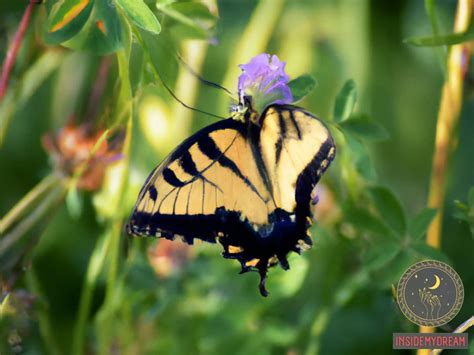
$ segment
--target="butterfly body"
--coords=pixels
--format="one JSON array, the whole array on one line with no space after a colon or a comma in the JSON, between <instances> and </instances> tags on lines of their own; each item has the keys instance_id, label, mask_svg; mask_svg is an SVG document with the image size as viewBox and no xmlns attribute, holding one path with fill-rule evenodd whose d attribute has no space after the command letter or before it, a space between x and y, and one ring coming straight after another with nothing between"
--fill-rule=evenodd
<instances>
[{"instance_id":1,"label":"butterfly body","mask_svg":"<svg viewBox=\"0 0 474 355\"><path fill-rule=\"evenodd\" d=\"M297 106L273 104L260 115L248 109L241 119L227 119L208 126L186 140L150 174L140 193L128 226L129 233L134 235L164 237L170 239L180 235L185 242L192 244L195 238L210 242L219 242L224 248L223 257L238 259L242 266L242 272L257 270L261 274L260 291L266 296L265 280L268 267L279 263L285 269L289 268L286 256L291 251L299 252L312 244L308 234L312 216L310 204L314 187L335 156L335 144L329 131L318 119Z\"/></svg>"}]
</instances>

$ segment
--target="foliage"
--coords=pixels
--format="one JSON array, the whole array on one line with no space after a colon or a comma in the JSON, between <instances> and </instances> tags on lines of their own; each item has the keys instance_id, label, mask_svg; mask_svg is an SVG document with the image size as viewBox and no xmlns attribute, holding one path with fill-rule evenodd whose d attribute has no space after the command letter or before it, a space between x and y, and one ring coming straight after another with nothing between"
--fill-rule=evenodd
<instances>
[{"instance_id":1,"label":"foliage","mask_svg":"<svg viewBox=\"0 0 474 355\"><path fill-rule=\"evenodd\" d=\"M472 258L474 190L465 195L474 178L472 166L472 97L466 97L459 132L459 144L453 160L445 209L442 251L428 246L424 237L438 210L425 207L438 100L443 73L432 56L402 42L423 45L448 45L471 38L472 31L442 37L451 30L437 18L452 17L455 9L426 0L427 18L421 4L384 6L376 2L346 0L336 4L321 1L275 2L225 1L63 0L38 5L16 62L5 98L0 103L0 163L2 167L0 241L0 353L24 352L47 353L265 353L390 353L392 332L417 331L400 313L391 292L405 269L424 258L449 261L465 282L465 307L446 329L452 329L471 315L474 297ZM170 93L188 105L218 116L227 116L228 93L204 86L205 80L221 83L233 78L232 94L237 88L235 58L247 54L249 59L262 52L276 53L287 65L294 102L321 117L336 138L337 158L321 182L312 233L315 247L301 255L290 255L291 270L270 269L268 284L270 296L263 300L256 290L258 275L238 275L239 265L221 259L219 246L200 243L194 246L126 237L123 228L146 176L182 139L216 119L185 109ZM0 17L5 39L12 37L23 9L22 2L0 4ZM432 28L432 37L419 39L416 31L405 31L421 24Z\"/></svg>"},{"instance_id":2,"label":"foliage","mask_svg":"<svg viewBox=\"0 0 474 355\"><path fill-rule=\"evenodd\" d=\"M453 201L455 202L456 210L454 216L460 220L468 223L472 235L474 236L474 187L471 187L468 194L468 200L467 204L457 200Z\"/></svg>"}]
</instances>

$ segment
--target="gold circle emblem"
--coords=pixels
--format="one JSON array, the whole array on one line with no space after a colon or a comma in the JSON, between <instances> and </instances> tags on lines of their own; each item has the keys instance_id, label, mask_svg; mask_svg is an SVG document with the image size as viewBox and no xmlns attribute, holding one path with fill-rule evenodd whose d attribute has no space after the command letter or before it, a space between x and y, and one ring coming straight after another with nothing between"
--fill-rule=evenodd
<instances>
[{"instance_id":1,"label":"gold circle emblem","mask_svg":"<svg viewBox=\"0 0 474 355\"><path fill-rule=\"evenodd\" d=\"M416 324L424 326L440 326L447 323L453 319L462 307L464 296L464 290L462 282L459 276L454 269L445 263L433 260L427 260L412 265L402 276L399 282L397 290L397 301L402 312L409 320Z\"/></svg>"}]
</instances>

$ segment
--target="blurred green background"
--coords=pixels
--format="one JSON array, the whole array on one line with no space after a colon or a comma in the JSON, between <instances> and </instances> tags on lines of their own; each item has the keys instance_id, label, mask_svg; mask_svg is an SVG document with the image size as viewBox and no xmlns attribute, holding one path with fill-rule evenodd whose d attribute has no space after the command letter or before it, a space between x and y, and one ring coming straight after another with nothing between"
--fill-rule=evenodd
<instances>
[{"instance_id":1,"label":"blurred green background","mask_svg":"<svg viewBox=\"0 0 474 355\"><path fill-rule=\"evenodd\" d=\"M102 186L91 191L67 192L31 225L12 252L13 261L2 254L2 318L0 322L0 353L50 353L189 354L359 354L392 352L392 332L416 332L418 328L400 313L391 289L408 265L429 256L450 262L465 283L465 303L457 317L440 331L451 331L474 313L474 241L467 223L454 218L455 200L466 201L469 189L474 183L474 128L473 71L468 72L455 152L450 158L441 252L418 246L402 248L373 225L385 221L368 196L370 186L385 185L399 198L409 221L426 205L438 109L444 76L443 59L447 49L417 47L404 43L404 38L432 34L423 0L372 1L358 0L294 0L280 1L226 0L202 2L209 12L183 7L174 10L192 20L187 22L169 12L167 1L159 1L160 11L151 0L146 2L162 24L159 35L133 28L140 41L133 39L128 52L124 29L127 15L118 10L123 41L107 57L97 55L105 46L69 43L67 48L45 41L43 32L52 1L35 9L10 80L10 94L0 106L3 142L0 149L0 215L5 216L19 200L55 169L55 161L42 145L42 137L59 131L74 116L77 123L87 122L97 130L110 129L109 145L126 135L132 146L117 162L110 164ZM257 293L258 274L239 275L239 263L222 259L219 246L199 243L189 249L181 244L127 237L121 229L149 172L185 137L217 119L184 109L161 85L158 74L183 102L224 117L231 101L224 91L203 85L177 59L177 52L193 70L235 92L240 64L261 52L274 53L286 62L290 78L310 72L319 85L300 105L327 121L332 118L335 98L346 80L353 78L357 87L356 112L363 113L387 128L389 139L359 143L354 154L337 131L338 157L324 178L313 234L314 247L301 256L291 255L289 272L274 267L269 274L269 296L266 300ZM4 58L27 2L1 0L0 9L0 58ZM441 33L451 33L457 1L442 0L436 6ZM100 67L108 69L97 104L90 109ZM129 69L130 91L124 90L124 68ZM359 158L368 163L355 169L353 165ZM125 67L119 61L129 54ZM128 116L133 124L126 133Z\"/></svg>"}]
</instances>

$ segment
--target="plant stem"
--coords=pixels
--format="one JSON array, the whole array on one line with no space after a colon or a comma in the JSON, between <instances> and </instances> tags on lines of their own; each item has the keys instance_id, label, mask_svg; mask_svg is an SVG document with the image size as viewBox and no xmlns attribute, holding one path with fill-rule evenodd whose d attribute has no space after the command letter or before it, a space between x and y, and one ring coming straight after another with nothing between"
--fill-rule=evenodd
<instances>
[{"instance_id":1,"label":"plant stem","mask_svg":"<svg viewBox=\"0 0 474 355\"><path fill-rule=\"evenodd\" d=\"M28 27L30 20L32 11L35 4L39 4L41 1L30 0L28 5L24 13L17 32L14 37L13 42L7 53L0 78L0 102L1 102L5 94L8 87L9 78L15 62L20 47L24 36Z\"/></svg>"},{"instance_id":2,"label":"plant stem","mask_svg":"<svg viewBox=\"0 0 474 355\"><path fill-rule=\"evenodd\" d=\"M72 354L82 354L84 350L84 339L86 326L89 315L93 293L99 276L107 262L109 267L107 277L105 298L98 316L98 321L101 325L96 329L101 332L98 336L99 348L98 353L107 353L109 349L109 343L113 328L111 322L111 317L113 309L114 290L116 283L119 262L120 240L122 228L122 211L121 207L124 203L125 189L126 189L129 169L129 157L132 129L132 108L133 102L128 70L129 54L124 50L119 50L117 54L121 87L117 104L121 109L117 111L117 115L127 117L126 135L122 151L123 157L120 162L121 166L117 177L118 185L116 196L112 201L115 213L108 222L107 230L104 236L97 244L89 260L89 266L82 290L78 318L76 323L72 348ZM101 139L106 139L106 130L95 146L100 146Z\"/></svg>"},{"instance_id":3,"label":"plant stem","mask_svg":"<svg viewBox=\"0 0 474 355\"><path fill-rule=\"evenodd\" d=\"M59 180L58 176L52 174L47 176L42 180L19 201L0 221L0 235L2 235L18 218L26 213L28 209L34 208L33 207L45 193L58 184Z\"/></svg>"},{"instance_id":4,"label":"plant stem","mask_svg":"<svg viewBox=\"0 0 474 355\"><path fill-rule=\"evenodd\" d=\"M435 37L439 35L439 23L438 25L436 6L435 0L425 0L425 9L427 13L430 20L431 25L432 33ZM446 78L446 46L441 47L434 47L434 50L440 62L440 66L443 71L443 77Z\"/></svg>"},{"instance_id":5,"label":"plant stem","mask_svg":"<svg viewBox=\"0 0 474 355\"><path fill-rule=\"evenodd\" d=\"M463 82L465 75L469 57L469 44L465 43L452 46L448 57L446 81L443 86L440 106L437 121L435 144L428 202L428 206L432 208L437 208L438 212L427 233L426 243L435 248L440 248L441 244L441 233L443 213L443 207L446 191L445 184L447 172L447 165L451 151L456 141L455 133L455 129L458 123L462 105L463 91ZM454 29L455 32L464 32L469 26L471 20L474 2L473 0L459 0L455 18ZM426 333L433 332L435 328L429 327L420 327L420 332ZM419 350L417 355L427 354L429 350Z\"/></svg>"},{"instance_id":6,"label":"plant stem","mask_svg":"<svg viewBox=\"0 0 474 355\"><path fill-rule=\"evenodd\" d=\"M313 322L310 333L310 339L305 354L308 355L315 355L319 354L321 337L329 322L331 315L333 311L331 308L326 306L320 310L316 316L315 320Z\"/></svg>"},{"instance_id":7,"label":"plant stem","mask_svg":"<svg viewBox=\"0 0 474 355\"><path fill-rule=\"evenodd\" d=\"M109 233L105 233L102 238L98 242L89 260L89 263L82 291L81 292L80 303L77 322L76 322L72 347L72 354L83 354L83 344L86 324L89 314L93 294L98 277L104 265L110 242Z\"/></svg>"},{"instance_id":8,"label":"plant stem","mask_svg":"<svg viewBox=\"0 0 474 355\"><path fill-rule=\"evenodd\" d=\"M52 188L46 196L42 198L40 202L30 214L23 219L15 227L15 228L3 237L0 243L0 256L5 255L16 242L27 232L59 201L63 199L66 190L64 183L56 183L53 189Z\"/></svg>"},{"instance_id":9,"label":"plant stem","mask_svg":"<svg viewBox=\"0 0 474 355\"><path fill-rule=\"evenodd\" d=\"M121 206L124 205L126 187L128 182L130 149L132 136L132 127L133 105L124 105L127 109L127 123L125 139L122 151L123 157L119 176L116 177L119 181L117 191L118 199L113 200L117 203L114 214L109 222L109 229L107 255L109 266L107 278L105 299L97 319L100 331L99 347L98 354L109 354L113 331L112 322L113 313L116 309L117 304L114 301L116 297L115 290L118 284L117 277L120 260L120 242L123 223ZM124 50L117 52L118 63L121 82L121 89L119 101L125 103L133 102L132 91L130 83L129 72L128 68L129 62L129 54Z\"/></svg>"},{"instance_id":10,"label":"plant stem","mask_svg":"<svg viewBox=\"0 0 474 355\"><path fill-rule=\"evenodd\" d=\"M50 304L46 301L48 297L45 297L39 281L35 270L32 266L26 274L27 283L35 296L42 300L36 312L36 317L38 321L39 325L39 329L41 336L44 341L45 346L47 353L52 355L61 354L59 347L55 339L52 324L49 316L50 314Z\"/></svg>"}]
</instances>

